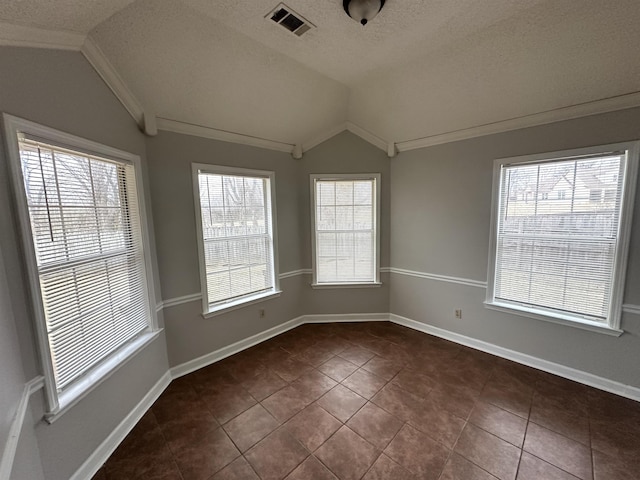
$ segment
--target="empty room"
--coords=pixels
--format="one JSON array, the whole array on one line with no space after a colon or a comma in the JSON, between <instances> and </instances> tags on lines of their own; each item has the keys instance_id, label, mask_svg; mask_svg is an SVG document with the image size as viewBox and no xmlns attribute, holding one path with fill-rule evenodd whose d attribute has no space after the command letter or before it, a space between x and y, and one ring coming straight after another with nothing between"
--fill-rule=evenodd
<instances>
[{"instance_id":1,"label":"empty room","mask_svg":"<svg viewBox=\"0 0 640 480\"><path fill-rule=\"evenodd\" d=\"M0 480L406 480L637 480L640 476L640 93L640 3L636 0L272 0L0 0Z\"/></svg>"}]
</instances>

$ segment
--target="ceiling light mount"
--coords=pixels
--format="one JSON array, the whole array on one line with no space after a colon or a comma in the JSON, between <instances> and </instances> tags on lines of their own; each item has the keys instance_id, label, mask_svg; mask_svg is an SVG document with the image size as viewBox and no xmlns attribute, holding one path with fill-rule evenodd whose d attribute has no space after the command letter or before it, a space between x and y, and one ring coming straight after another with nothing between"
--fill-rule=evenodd
<instances>
[{"instance_id":1,"label":"ceiling light mount","mask_svg":"<svg viewBox=\"0 0 640 480\"><path fill-rule=\"evenodd\" d=\"M376 16L385 4L385 0L343 0L343 6L346 13L352 18L364 26Z\"/></svg>"}]
</instances>

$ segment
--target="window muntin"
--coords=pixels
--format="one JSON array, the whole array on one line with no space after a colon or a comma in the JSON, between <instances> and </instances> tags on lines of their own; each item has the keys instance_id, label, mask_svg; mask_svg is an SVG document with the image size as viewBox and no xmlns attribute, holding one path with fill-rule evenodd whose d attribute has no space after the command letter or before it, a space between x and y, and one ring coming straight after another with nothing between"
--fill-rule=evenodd
<instances>
[{"instance_id":1,"label":"window muntin","mask_svg":"<svg viewBox=\"0 0 640 480\"><path fill-rule=\"evenodd\" d=\"M19 141L10 145L17 188L18 201L26 235L28 263L36 309L37 326L46 376L49 411L54 415L101 380L105 375L128 357L124 352L131 352L155 325L151 308L152 296L147 285L147 268L134 156L5 115L7 132ZM59 137L69 147L57 144ZM109 157L102 156L101 151L109 151ZM37 132L38 136L30 136L29 131Z\"/></svg>"},{"instance_id":2,"label":"window muntin","mask_svg":"<svg viewBox=\"0 0 640 480\"><path fill-rule=\"evenodd\" d=\"M197 208L203 291L203 302L205 314L277 292L277 279L275 265L275 242L273 214L273 173L202 165L193 167L197 185Z\"/></svg>"},{"instance_id":3,"label":"window muntin","mask_svg":"<svg viewBox=\"0 0 640 480\"><path fill-rule=\"evenodd\" d=\"M620 145L505 160L496 162L495 210L493 214L491 262L487 303L545 316L617 329L619 324L635 180L637 144Z\"/></svg>"},{"instance_id":4,"label":"window muntin","mask_svg":"<svg viewBox=\"0 0 640 480\"><path fill-rule=\"evenodd\" d=\"M314 284L362 284L379 282L378 265L379 238L377 229L378 217L379 175L348 175L334 176L312 175Z\"/></svg>"}]
</instances>

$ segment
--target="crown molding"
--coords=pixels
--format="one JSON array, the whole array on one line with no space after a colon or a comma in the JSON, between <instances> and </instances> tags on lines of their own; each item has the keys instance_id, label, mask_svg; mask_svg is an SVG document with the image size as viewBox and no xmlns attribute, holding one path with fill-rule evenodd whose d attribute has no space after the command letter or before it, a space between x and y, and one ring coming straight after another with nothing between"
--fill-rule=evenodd
<instances>
[{"instance_id":1,"label":"crown molding","mask_svg":"<svg viewBox=\"0 0 640 480\"><path fill-rule=\"evenodd\" d=\"M242 134L184 122L158 117L157 120L157 129L177 133L228 142L246 145L293 154L295 145Z\"/></svg>"},{"instance_id":2,"label":"crown molding","mask_svg":"<svg viewBox=\"0 0 640 480\"><path fill-rule=\"evenodd\" d=\"M421 138L396 143L398 151L401 152L469 139L488 135L537 126L599 114L611 112L640 106L640 91L631 93L556 109L506 120Z\"/></svg>"},{"instance_id":3,"label":"crown molding","mask_svg":"<svg viewBox=\"0 0 640 480\"><path fill-rule=\"evenodd\" d=\"M89 36L77 33L37 28L17 25L4 22L0 22L0 46L13 46L52 49L76 51L81 52L86 59L141 128L149 135L153 135L155 130L155 122L153 116L148 111L146 114L141 104L125 83L116 70L95 42Z\"/></svg>"},{"instance_id":4,"label":"crown molding","mask_svg":"<svg viewBox=\"0 0 640 480\"><path fill-rule=\"evenodd\" d=\"M56 49L78 51L82 46L85 41L86 36L78 33L65 31L59 31L19 25L4 22L0 22L0 46L12 46L38 48Z\"/></svg>"},{"instance_id":5,"label":"crown molding","mask_svg":"<svg viewBox=\"0 0 640 480\"><path fill-rule=\"evenodd\" d=\"M626 109L640 106L640 91L500 121L472 127L395 143L387 141L352 122L348 121L341 123L308 141L296 145L169 119L157 118L151 111L146 111L102 51L90 36L73 32L52 30L0 22L0 46L11 46L80 51L145 133L151 136L155 135L158 129L234 143L249 145L289 153L296 158L302 158L302 154L346 130L356 135L376 147L386 152L392 159L397 153L489 135Z\"/></svg>"},{"instance_id":6,"label":"crown molding","mask_svg":"<svg viewBox=\"0 0 640 480\"><path fill-rule=\"evenodd\" d=\"M346 128L347 130L388 154L391 153L390 142L387 141L377 136L352 122L346 122Z\"/></svg>"},{"instance_id":7,"label":"crown molding","mask_svg":"<svg viewBox=\"0 0 640 480\"><path fill-rule=\"evenodd\" d=\"M80 49L80 51L133 118L140 127L150 124L148 115L145 123L145 112L141 104L131 91L127 86L124 81L99 47L90 37L87 36Z\"/></svg>"},{"instance_id":8,"label":"crown molding","mask_svg":"<svg viewBox=\"0 0 640 480\"><path fill-rule=\"evenodd\" d=\"M352 122L347 121L336 126L320 134L312 139L302 144L303 152L307 152L322 143L345 131L348 131L387 153L390 157L395 156L396 151L395 144L386 141Z\"/></svg>"},{"instance_id":9,"label":"crown molding","mask_svg":"<svg viewBox=\"0 0 640 480\"><path fill-rule=\"evenodd\" d=\"M322 143L347 130L347 122L339 124L332 128L321 133L312 139L302 144L302 151L306 152L314 148Z\"/></svg>"},{"instance_id":10,"label":"crown molding","mask_svg":"<svg viewBox=\"0 0 640 480\"><path fill-rule=\"evenodd\" d=\"M300 144L296 144L293 149L292 154L293 158L297 160L299 160L303 158L303 146Z\"/></svg>"}]
</instances>

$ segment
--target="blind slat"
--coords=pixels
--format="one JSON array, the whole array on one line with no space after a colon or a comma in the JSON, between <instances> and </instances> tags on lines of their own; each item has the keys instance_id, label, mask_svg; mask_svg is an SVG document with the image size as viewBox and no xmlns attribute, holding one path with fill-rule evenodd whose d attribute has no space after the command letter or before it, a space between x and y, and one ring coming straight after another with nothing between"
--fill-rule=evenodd
<instances>
[{"instance_id":1,"label":"blind slat","mask_svg":"<svg viewBox=\"0 0 640 480\"><path fill-rule=\"evenodd\" d=\"M134 166L127 162L119 162L38 142L20 142L21 161L33 236L57 391L62 391L108 356L149 327L150 319L144 272L144 261Z\"/></svg>"},{"instance_id":2,"label":"blind slat","mask_svg":"<svg viewBox=\"0 0 640 480\"><path fill-rule=\"evenodd\" d=\"M376 247L375 196L376 188L375 179L343 180L324 180L320 179L315 181L315 208L316 278L317 283L362 282L374 282L376 278L375 265Z\"/></svg>"},{"instance_id":3,"label":"blind slat","mask_svg":"<svg viewBox=\"0 0 640 480\"><path fill-rule=\"evenodd\" d=\"M270 194L270 182L268 178L237 175L226 175L204 172L198 174L207 293L209 305L213 306L258 294L273 289L275 285L273 247L273 230L269 198Z\"/></svg>"},{"instance_id":4,"label":"blind slat","mask_svg":"<svg viewBox=\"0 0 640 480\"><path fill-rule=\"evenodd\" d=\"M620 220L624 170L624 154L602 154L597 156L564 159L534 164L514 164L503 167L501 173L500 206L498 214L496 251L495 298L523 306L582 316L597 321L605 322L609 315Z\"/></svg>"}]
</instances>

